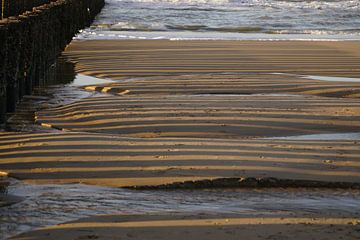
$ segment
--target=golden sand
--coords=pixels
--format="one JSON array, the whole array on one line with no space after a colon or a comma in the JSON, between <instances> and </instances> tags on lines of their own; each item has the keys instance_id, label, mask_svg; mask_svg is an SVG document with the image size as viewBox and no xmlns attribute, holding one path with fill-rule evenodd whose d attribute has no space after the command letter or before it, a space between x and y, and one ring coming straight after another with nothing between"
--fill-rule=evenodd
<instances>
[{"instance_id":1,"label":"golden sand","mask_svg":"<svg viewBox=\"0 0 360 240\"><path fill-rule=\"evenodd\" d=\"M144 41L74 41L63 54L76 63L76 70L80 73L123 81L99 86L85 86L86 90L107 93L104 97L89 98L67 105L38 112L36 120L45 127L56 128L64 131L48 133L0 133L0 169L14 177L35 183L83 183L118 187L167 184L191 180L250 177L335 182L360 183L360 154L359 141L349 140L287 140L261 139L265 137L328 133L360 132L360 82L332 82L304 79L303 75L315 75L360 78L360 42L308 42L286 41L272 42L250 41L188 41L148 40ZM166 214L168 215L96 216L20 235L14 239L237 239L295 239L359 239L359 218L348 214L340 216L297 215L255 216L220 214L215 215L201 214Z\"/></svg>"},{"instance_id":2,"label":"golden sand","mask_svg":"<svg viewBox=\"0 0 360 240\"><path fill-rule=\"evenodd\" d=\"M252 240L275 239L289 239L300 240L312 238L315 239L345 239L350 240L360 238L359 232L353 230L359 227L360 222L358 218L344 217L308 217L304 216L292 217L288 215L272 216L252 216L229 214L218 214L214 215L193 213L192 215L169 214L163 215L120 215L98 216L83 219L73 222L63 224L19 235L12 239L21 240L38 240L43 239L50 240L55 239L114 239L155 239L159 240L172 239L176 240L191 239L203 239L212 240L225 239L230 240L247 239Z\"/></svg>"},{"instance_id":3,"label":"golden sand","mask_svg":"<svg viewBox=\"0 0 360 240\"><path fill-rule=\"evenodd\" d=\"M360 77L360 43L356 41L337 42L297 41L180 41L158 40L91 40L89 41L75 41L69 46L64 54L76 63L78 72L103 78L120 79L129 76L142 76L157 75L231 72L242 73L290 73L308 75L343 76Z\"/></svg>"}]
</instances>

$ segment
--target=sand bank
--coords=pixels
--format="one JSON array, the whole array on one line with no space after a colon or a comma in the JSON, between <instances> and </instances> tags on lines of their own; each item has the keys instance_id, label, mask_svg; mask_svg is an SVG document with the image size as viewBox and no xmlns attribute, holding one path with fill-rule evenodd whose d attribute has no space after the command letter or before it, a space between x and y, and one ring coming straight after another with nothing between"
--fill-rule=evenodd
<instances>
[{"instance_id":1,"label":"sand bank","mask_svg":"<svg viewBox=\"0 0 360 240\"><path fill-rule=\"evenodd\" d=\"M39 112L36 117L38 123L58 129L72 131L92 132L137 137L190 137L213 138L243 138L264 137L343 132L360 132L360 99L340 99L305 96L273 95L243 95L209 94L204 96L191 94L174 96L174 95L165 94L148 96L136 95L114 96L85 99L72 104Z\"/></svg>"},{"instance_id":2,"label":"sand bank","mask_svg":"<svg viewBox=\"0 0 360 240\"><path fill-rule=\"evenodd\" d=\"M35 239L120 239L151 239L210 239L237 239L241 236L242 239L322 239L356 239L360 237L359 228L359 219L355 217L331 217L333 216L313 217L312 215L292 217L288 215L272 216L261 216L225 215L193 214L189 215L171 214L164 215L140 215L120 216L116 215L98 216L83 219L23 234L13 238L18 240L25 239L29 240Z\"/></svg>"},{"instance_id":3,"label":"sand bank","mask_svg":"<svg viewBox=\"0 0 360 240\"><path fill-rule=\"evenodd\" d=\"M129 76L139 76L162 75L227 72L236 72L271 73L276 72L315 75L360 77L360 41L332 42L302 41L201 41L140 40L139 40L95 40L91 41L73 41L64 54L77 63L77 71L82 73L105 78L120 79Z\"/></svg>"},{"instance_id":4,"label":"sand bank","mask_svg":"<svg viewBox=\"0 0 360 240\"><path fill-rule=\"evenodd\" d=\"M41 111L36 114L36 121L43 126L62 130L58 132L44 133L22 133L0 132L0 169L13 177L33 183L81 183L119 187L156 186L186 186L174 183L190 181L187 186L198 186L196 181L201 181L205 187L219 186L215 179L229 179L223 183L248 181L248 187L258 187L261 182L275 183L280 180L296 183L317 183L312 186L358 186L360 182L360 159L359 140L308 140L262 139L266 137L281 137L291 135L333 133L360 132L360 82L331 82L303 78L303 75L312 75L360 78L360 42L331 42L179 41L158 40L154 41L74 41L64 54L77 64L76 69L81 73L101 77L122 80L117 83L110 83L99 86L85 86L86 91L101 91L108 96L87 98L74 103ZM15 239L77 239L145 239L185 239L238 239L240 235L248 239L354 239L359 237L359 219L355 216L345 216L293 215L289 214L272 216L216 215L173 215L99 216L23 234Z\"/></svg>"},{"instance_id":5,"label":"sand bank","mask_svg":"<svg viewBox=\"0 0 360 240\"><path fill-rule=\"evenodd\" d=\"M76 67L79 72L117 79L136 76L140 73L148 76L154 74L167 75L147 78L129 78L125 81L97 86L84 86L87 91L101 91L109 94L104 97L92 97L59 107L55 107L36 113L36 121L44 126L59 129L66 132L29 134L0 133L1 169L12 176L32 182L78 182L114 186L136 186L170 184L175 182L222 178L267 178L359 183L359 158L358 141L303 141L259 139L265 137L280 137L292 135L350 132L360 132L360 100L357 96L360 90L360 82L340 82L303 79L303 75L316 74L358 77L360 68L359 42L295 42L221 41L74 41L64 54L77 63ZM284 71L288 74L273 74ZM189 72L193 74L178 76Z\"/></svg>"},{"instance_id":6,"label":"sand bank","mask_svg":"<svg viewBox=\"0 0 360 240\"><path fill-rule=\"evenodd\" d=\"M34 183L84 183L120 187L168 184L176 182L232 177L233 178L250 177L261 178L272 177L281 179L311 180L316 181L360 183L360 156L359 145L357 141L306 141L239 139L219 139L207 138L203 139L189 138L125 138L112 135L70 132L24 134L0 133L0 155L1 159L0 168L4 171L9 172L10 176Z\"/></svg>"}]
</instances>

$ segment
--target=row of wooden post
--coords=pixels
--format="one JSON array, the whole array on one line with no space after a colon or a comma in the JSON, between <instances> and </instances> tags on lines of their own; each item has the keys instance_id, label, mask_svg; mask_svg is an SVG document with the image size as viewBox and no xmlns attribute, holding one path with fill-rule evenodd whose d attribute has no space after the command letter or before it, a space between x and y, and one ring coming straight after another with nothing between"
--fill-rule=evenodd
<instances>
[{"instance_id":1,"label":"row of wooden post","mask_svg":"<svg viewBox=\"0 0 360 240\"><path fill-rule=\"evenodd\" d=\"M45 84L47 80L48 72L51 65L55 63L56 59L78 31L78 30L90 25L91 22L100 11L104 4L104 0L58 0L35 7L31 11L27 11L18 16L5 18L0 21L0 124L6 120L6 113L15 111L16 105L23 95L31 94L33 88Z\"/></svg>"},{"instance_id":2,"label":"row of wooden post","mask_svg":"<svg viewBox=\"0 0 360 240\"><path fill-rule=\"evenodd\" d=\"M32 8L38 6L51 2L53 0L0 0L1 2L0 11L1 9L1 18L6 18L12 16L17 16L23 13L23 12L32 10Z\"/></svg>"}]
</instances>

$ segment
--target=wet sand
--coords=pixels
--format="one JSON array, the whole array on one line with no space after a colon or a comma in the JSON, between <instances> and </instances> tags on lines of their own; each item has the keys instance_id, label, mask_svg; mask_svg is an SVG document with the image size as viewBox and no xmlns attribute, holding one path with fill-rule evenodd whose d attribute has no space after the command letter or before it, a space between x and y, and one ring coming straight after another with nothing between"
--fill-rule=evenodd
<instances>
[{"instance_id":1,"label":"wet sand","mask_svg":"<svg viewBox=\"0 0 360 240\"><path fill-rule=\"evenodd\" d=\"M306 96L276 95L251 95L243 94L237 95L205 93L204 95L188 94L186 89L181 93L185 95L173 95L166 93L162 95L146 95L136 94L136 89L132 95L112 96L82 100L72 104L39 112L36 116L37 122L42 125L62 130L111 134L135 137L185 137L208 138L233 138L275 137L310 134L345 132L360 132L360 99L341 99ZM149 82L149 86L153 85Z\"/></svg>"},{"instance_id":2,"label":"wet sand","mask_svg":"<svg viewBox=\"0 0 360 240\"><path fill-rule=\"evenodd\" d=\"M360 229L359 223L359 219L355 218L328 217L292 217L287 215L273 216L266 216L226 215L216 214L218 215L200 214L185 215L177 214L167 214L165 215L132 215L128 216L124 215L108 215L91 217L23 234L13 238L18 240L25 239L29 240L34 239L137 239L180 239L239 239L275 239L294 239L299 240L312 238L321 240L330 239L356 239L360 237L360 232L353 229Z\"/></svg>"},{"instance_id":3,"label":"wet sand","mask_svg":"<svg viewBox=\"0 0 360 240\"><path fill-rule=\"evenodd\" d=\"M250 177L261 178L272 177L280 179L307 180L314 181L360 183L360 156L359 143L355 141L301 141L279 140L192 138L128 138L105 134L70 132L25 134L17 133L0 133L0 153L1 159L0 168L11 176L32 183L82 183L108 186L123 187L167 184L178 182L231 177L235 178Z\"/></svg>"},{"instance_id":4,"label":"wet sand","mask_svg":"<svg viewBox=\"0 0 360 240\"><path fill-rule=\"evenodd\" d=\"M79 73L121 81L97 86L90 85L82 87L88 91L98 91L109 95L101 97L91 97L69 104L40 111L36 115L36 122L42 126L63 131L47 133L0 133L0 169L19 179L33 183L81 183L121 187L130 187L169 184L186 181L209 180L220 178L269 178L338 183L360 184L360 161L359 140L277 140L261 138L310 134L360 132L360 82L340 82L303 79L302 75L312 75L360 78L360 42L314 42L200 41L158 41L74 41L63 54L76 63L76 69ZM129 216L94 217L97 226L102 226L97 222L108 221L103 228L93 229L90 223L74 223L29 233L30 239L50 238L48 234L56 239L72 236L76 239L109 239L108 230L116 231L110 236L132 237L142 239L146 236L160 239L170 233L179 233L178 238L235 239L242 233L250 239L287 239L291 237L325 239L329 236L333 239L354 239L358 233L358 220L350 216L310 216L295 216L277 216L273 219L256 218L243 220L243 216L216 216L221 220L201 220L201 216L158 216L146 215L133 217ZM230 227L226 220L232 217L234 221ZM124 229L118 221L123 222L131 230ZM171 224L166 228L158 228L166 223ZM183 217L195 220L179 221ZM225 227L218 229L217 221Z\"/></svg>"},{"instance_id":5,"label":"wet sand","mask_svg":"<svg viewBox=\"0 0 360 240\"><path fill-rule=\"evenodd\" d=\"M130 76L169 75L182 74L232 72L241 73L272 73L276 72L309 75L337 76L360 77L360 50L358 41L342 41L338 42L314 41L213 41L185 41L151 40L90 40L86 41L72 41L64 55L77 63L76 68L78 72L103 78L120 79Z\"/></svg>"}]
</instances>

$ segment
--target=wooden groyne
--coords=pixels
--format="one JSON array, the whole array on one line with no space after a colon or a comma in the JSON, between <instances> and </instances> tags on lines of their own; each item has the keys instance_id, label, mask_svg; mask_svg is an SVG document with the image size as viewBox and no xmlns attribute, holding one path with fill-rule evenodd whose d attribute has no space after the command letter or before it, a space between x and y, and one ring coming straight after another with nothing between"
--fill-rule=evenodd
<instances>
[{"instance_id":1,"label":"wooden groyne","mask_svg":"<svg viewBox=\"0 0 360 240\"><path fill-rule=\"evenodd\" d=\"M7 112L13 112L17 104L21 97L27 94L31 94L33 87L39 86L47 82L47 77L50 66L54 64L56 59L77 32L84 27L89 26L93 19L100 11L104 5L104 0L78 0L32 1L33 4L42 4L27 11L32 5L21 3L25 1L18 1L17 7L11 8L7 7L8 0L2 0L2 17L5 16L0 22L0 124L5 121Z\"/></svg>"},{"instance_id":2,"label":"wooden groyne","mask_svg":"<svg viewBox=\"0 0 360 240\"><path fill-rule=\"evenodd\" d=\"M53 0L0 0L1 4L0 6L1 18L6 18L10 16L14 16L21 15L23 12L28 11L32 11L33 7L35 7L48 3L49 3Z\"/></svg>"}]
</instances>

